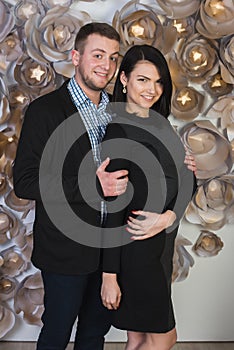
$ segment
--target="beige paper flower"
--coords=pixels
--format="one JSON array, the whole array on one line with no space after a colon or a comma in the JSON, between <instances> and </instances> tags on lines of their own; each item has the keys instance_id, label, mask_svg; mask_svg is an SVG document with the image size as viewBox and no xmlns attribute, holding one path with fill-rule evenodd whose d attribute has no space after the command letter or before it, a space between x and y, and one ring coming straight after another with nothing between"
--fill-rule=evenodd
<instances>
[{"instance_id":1,"label":"beige paper flower","mask_svg":"<svg viewBox=\"0 0 234 350\"><path fill-rule=\"evenodd\" d=\"M0 268L0 273L4 275L6 275L10 277L15 277L17 276L26 270L27 270L28 266L28 262L25 261L18 247L14 246L10 246L12 247L6 249L1 252L0 253L4 261L3 265Z\"/></svg>"},{"instance_id":2,"label":"beige paper flower","mask_svg":"<svg viewBox=\"0 0 234 350\"><path fill-rule=\"evenodd\" d=\"M42 4L43 3L45 7L50 8L54 8L52 7L59 6L68 7L72 4L73 0L42 0Z\"/></svg>"},{"instance_id":3,"label":"beige paper flower","mask_svg":"<svg viewBox=\"0 0 234 350\"><path fill-rule=\"evenodd\" d=\"M230 141L234 140L234 96L229 96L220 98L219 100L214 103L207 113L207 117L210 118L215 118L219 119L220 124L221 128L225 131L229 140Z\"/></svg>"},{"instance_id":4,"label":"beige paper flower","mask_svg":"<svg viewBox=\"0 0 234 350\"><path fill-rule=\"evenodd\" d=\"M17 218L12 212L1 205L0 208L0 244L2 244L6 242L8 240L10 240L18 235L19 231L19 222Z\"/></svg>"},{"instance_id":5,"label":"beige paper flower","mask_svg":"<svg viewBox=\"0 0 234 350\"><path fill-rule=\"evenodd\" d=\"M215 43L205 38L198 34L195 34L187 40L181 40L178 47L177 55L181 68L187 75L189 79L197 83L204 83L208 77L217 73L219 68L219 63L218 59L217 50Z\"/></svg>"},{"instance_id":6,"label":"beige paper flower","mask_svg":"<svg viewBox=\"0 0 234 350\"><path fill-rule=\"evenodd\" d=\"M224 244L223 243L221 239L214 233L206 230L202 230L200 235L197 240L192 249L195 253L197 255L201 257L211 257L217 255L222 249Z\"/></svg>"},{"instance_id":7,"label":"beige paper flower","mask_svg":"<svg viewBox=\"0 0 234 350\"><path fill-rule=\"evenodd\" d=\"M210 77L204 85L203 83L203 88L212 96L210 97L216 98L225 95L227 95L232 92L233 88L233 84L229 84L223 80L222 75L221 77L220 73L218 73L215 75Z\"/></svg>"},{"instance_id":8,"label":"beige paper flower","mask_svg":"<svg viewBox=\"0 0 234 350\"><path fill-rule=\"evenodd\" d=\"M196 163L197 171L196 175L198 179L206 179L228 173L232 167L233 164L231 154L231 146L227 139L226 139L210 121L206 120L200 120L195 122L185 125L180 131L183 141L186 147L193 155L195 159Z\"/></svg>"},{"instance_id":9,"label":"beige paper flower","mask_svg":"<svg viewBox=\"0 0 234 350\"><path fill-rule=\"evenodd\" d=\"M7 62L8 61L9 62L14 61L19 59L23 53L22 49L21 49L19 37L17 32L15 32L10 34L1 42L0 43L0 55L6 56L5 57Z\"/></svg>"},{"instance_id":10,"label":"beige paper flower","mask_svg":"<svg viewBox=\"0 0 234 350\"><path fill-rule=\"evenodd\" d=\"M41 326L42 324L41 320L41 316L44 310L43 299L44 293L43 284L40 272L36 272L35 274L28 276L21 281L17 290L15 297L14 304L15 312L18 314L23 311L23 317L26 322L30 324L37 325Z\"/></svg>"},{"instance_id":11,"label":"beige paper flower","mask_svg":"<svg viewBox=\"0 0 234 350\"><path fill-rule=\"evenodd\" d=\"M27 232L26 228L24 226L19 232L19 233L13 240L15 244L19 247L26 260L26 261L30 261L32 253L33 245L33 232L31 231Z\"/></svg>"},{"instance_id":12,"label":"beige paper flower","mask_svg":"<svg viewBox=\"0 0 234 350\"><path fill-rule=\"evenodd\" d=\"M173 259L173 267L172 282L178 282L182 281L187 277L189 273L189 269L194 265L194 261L193 257L189 254L185 247L185 246L192 245L192 243L187 239L181 235L176 236L175 245L175 249Z\"/></svg>"},{"instance_id":13,"label":"beige paper flower","mask_svg":"<svg viewBox=\"0 0 234 350\"><path fill-rule=\"evenodd\" d=\"M14 7L14 13L16 20L18 26L20 26L27 21L30 17L34 15L39 14L43 16L45 15L45 10L43 6L41 5L41 1L35 0L19 0L15 6Z\"/></svg>"},{"instance_id":14,"label":"beige paper flower","mask_svg":"<svg viewBox=\"0 0 234 350\"><path fill-rule=\"evenodd\" d=\"M42 95L54 90L56 86L55 79L55 73L50 65L37 62L32 59L28 57L24 57L21 63L16 65L14 71L14 77L18 84L22 85L28 89L32 95L32 96L37 97L38 95Z\"/></svg>"},{"instance_id":15,"label":"beige paper flower","mask_svg":"<svg viewBox=\"0 0 234 350\"><path fill-rule=\"evenodd\" d=\"M18 282L15 278L11 278L7 276L1 276L0 279L0 300L2 301L6 301L14 297L16 288L18 284Z\"/></svg>"},{"instance_id":16,"label":"beige paper flower","mask_svg":"<svg viewBox=\"0 0 234 350\"><path fill-rule=\"evenodd\" d=\"M129 1L120 11L116 11L112 23L113 27L117 30L120 35L121 39L121 44L120 53L123 55L127 50L130 46L137 45L146 44L154 46L161 50L165 54L171 50L176 41L177 36L177 32L175 27L171 26L167 26L163 27L160 21L158 14L154 9L149 6L139 3L139 1Z\"/></svg>"},{"instance_id":17,"label":"beige paper flower","mask_svg":"<svg viewBox=\"0 0 234 350\"><path fill-rule=\"evenodd\" d=\"M185 218L191 223L195 224L199 224L208 229L213 229L217 230L223 227L227 223L229 223L229 218L230 210L234 203L234 175L230 174L208 180L199 186L192 200L186 210L185 214Z\"/></svg>"},{"instance_id":18,"label":"beige paper flower","mask_svg":"<svg viewBox=\"0 0 234 350\"><path fill-rule=\"evenodd\" d=\"M220 64L221 70L221 74L224 81L230 84L234 84L234 36L230 35L221 39L220 44L220 49L219 51L221 60Z\"/></svg>"},{"instance_id":19,"label":"beige paper flower","mask_svg":"<svg viewBox=\"0 0 234 350\"><path fill-rule=\"evenodd\" d=\"M166 13L167 16L171 18L182 18L187 17L191 15L197 11L200 5L200 1L198 0L157 0L158 3L161 7Z\"/></svg>"},{"instance_id":20,"label":"beige paper flower","mask_svg":"<svg viewBox=\"0 0 234 350\"><path fill-rule=\"evenodd\" d=\"M18 198L15 193L13 189L6 195L5 200L5 202L9 208L19 212L23 212L24 213L22 219L26 217L29 211L34 208L35 204L34 201L26 199Z\"/></svg>"},{"instance_id":21,"label":"beige paper flower","mask_svg":"<svg viewBox=\"0 0 234 350\"><path fill-rule=\"evenodd\" d=\"M45 17L38 14L32 15L27 21L25 25L26 47L28 54L32 59L42 64L48 64L48 61L51 62L56 72L70 78L74 73L74 69L72 68L70 53L74 45L75 37L81 26L92 21L89 14L85 12L72 10L73 9L60 6L56 6L46 12Z\"/></svg>"},{"instance_id":22,"label":"beige paper flower","mask_svg":"<svg viewBox=\"0 0 234 350\"><path fill-rule=\"evenodd\" d=\"M227 35L233 34L234 22L234 9L233 2L229 0L206 0L200 3L200 16L196 24L197 31L205 37L216 39L214 38L220 38Z\"/></svg>"},{"instance_id":23,"label":"beige paper flower","mask_svg":"<svg viewBox=\"0 0 234 350\"><path fill-rule=\"evenodd\" d=\"M5 1L0 1L0 41L1 43L12 30L15 24L13 15Z\"/></svg>"},{"instance_id":24,"label":"beige paper flower","mask_svg":"<svg viewBox=\"0 0 234 350\"><path fill-rule=\"evenodd\" d=\"M185 121L190 121L197 117L202 111L203 104L204 100L204 96L193 88L191 87L184 87L181 89L177 89L173 95L172 102L171 111L174 117Z\"/></svg>"},{"instance_id":25,"label":"beige paper flower","mask_svg":"<svg viewBox=\"0 0 234 350\"><path fill-rule=\"evenodd\" d=\"M15 316L13 312L9 309L3 305L0 304L0 338L2 338L14 327L15 323Z\"/></svg>"}]
</instances>

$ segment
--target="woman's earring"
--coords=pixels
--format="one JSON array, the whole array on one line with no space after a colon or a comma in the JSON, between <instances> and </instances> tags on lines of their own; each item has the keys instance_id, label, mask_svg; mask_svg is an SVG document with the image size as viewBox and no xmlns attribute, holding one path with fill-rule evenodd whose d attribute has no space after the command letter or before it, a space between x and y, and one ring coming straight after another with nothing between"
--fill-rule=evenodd
<instances>
[{"instance_id":1,"label":"woman's earring","mask_svg":"<svg viewBox=\"0 0 234 350\"><path fill-rule=\"evenodd\" d=\"M127 91L126 88L126 87L127 86L123 85L123 90L122 91L125 95Z\"/></svg>"}]
</instances>

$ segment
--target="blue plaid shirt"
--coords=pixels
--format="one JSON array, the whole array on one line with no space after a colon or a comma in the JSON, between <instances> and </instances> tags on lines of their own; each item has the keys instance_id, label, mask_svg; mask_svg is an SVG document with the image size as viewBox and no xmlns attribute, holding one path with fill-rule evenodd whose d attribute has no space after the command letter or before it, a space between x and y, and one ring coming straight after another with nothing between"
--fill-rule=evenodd
<instances>
[{"instance_id":1,"label":"blue plaid shirt","mask_svg":"<svg viewBox=\"0 0 234 350\"><path fill-rule=\"evenodd\" d=\"M73 77L70 80L67 86L68 90L84 124L88 134L90 141L92 149L94 161L97 167L102 163L100 152L101 152L101 142L105 134L106 128L112 119L111 115L106 112L105 113L106 107L109 102L108 94L104 91L102 91L101 96L101 100L98 107L90 100ZM105 202L101 200L101 222L103 222L106 216L107 211Z\"/></svg>"}]
</instances>

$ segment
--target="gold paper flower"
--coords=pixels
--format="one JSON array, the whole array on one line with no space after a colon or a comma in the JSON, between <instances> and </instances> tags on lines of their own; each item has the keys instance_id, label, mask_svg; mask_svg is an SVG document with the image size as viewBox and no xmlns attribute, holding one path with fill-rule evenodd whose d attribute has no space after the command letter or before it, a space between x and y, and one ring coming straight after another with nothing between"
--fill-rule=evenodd
<instances>
[{"instance_id":1,"label":"gold paper flower","mask_svg":"<svg viewBox=\"0 0 234 350\"><path fill-rule=\"evenodd\" d=\"M10 109L9 102L7 97L1 94L1 91L0 93L0 121L0 125L6 122L10 117Z\"/></svg>"},{"instance_id":2,"label":"gold paper flower","mask_svg":"<svg viewBox=\"0 0 234 350\"><path fill-rule=\"evenodd\" d=\"M71 77L74 73L74 67L72 67L70 54L74 44L75 37L81 26L92 21L88 13L74 10L60 6L56 6L51 9L43 16L36 14L30 17L25 24L26 48L29 56L34 60L42 64L48 64L48 61L51 62L56 72L67 77Z\"/></svg>"},{"instance_id":3,"label":"gold paper flower","mask_svg":"<svg viewBox=\"0 0 234 350\"><path fill-rule=\"evenodd\" d=\"M24 57L21 63L16 65L14 71L14 76L19 85L23 85L23 86L28 88L33 96L42 95L54 90L56 86L55 81L55 73L50 65L37 62L30 58Z\"/></svg>"},{"instance_id":4,"label":"gold paper flower","mask_svg":"<svg viewBox=\"0 0 234 350\"><path fill-rule=\"evenodd\" d=\"M173 116L179 119L186 121L190 121L197 117L202 111L203 104L204 100L204 96L193 88L191 87L184 87L184 88L176 90L173 96L171 109Z\"/></svg>"},{"instance_id":5,"label":"gold paper flower","mask_svg":"<svg viewBox=\"0 0 234 350\"><path fill-rule=\"evenodd\" d=\"M198 0L157 0L158 3L161 7L166 13L167 16L171 18L182 18L187 17L191 15L197 11L200 5L200 1Z\"/></svg>"},{"instance_id":6,"label":"gold paper flower","mask_svg":"<svg viewBox=\"0 0 234 350\"><path fill-rule=\"evenodd\" d=\"M193 257L189 254L185 247L185 246L192 245L192 243L181 235L176 236L175 245L175 249L173 259L173 268L172 281L174 282L178 282L182 281L187 277L189 273L189 269L194 265L194 261Z\"/></svg>"},{"instance_id":7,"label":"gold paper flower","mask_svg":"<svg viewBox=\"0 0 234 350\"><path fill-rule=\"evenodd\" d=\"M217 255L222 249L224 244L223 243L221 239L214 233L206 230L202 230L200 235L197 240L192 249L195 253L197 255L201 257L211 257Z\"/></svg>"},{"instance_id":8,"label":"gold paper flower","mask_svg":"<svg viewBox=\"0 0 234 350\"><path fill-rule=\"evenodd\" d=\"M17 276L26 270L27 270L28 266L28 262L25 261L18 247L14 246L11 247L6 249L1 252L0 253L4 261L0 269L1 274L11 277L13 277Z\"/></svg>"},{"instance_id":9,"label":"gold paper flower","mask_svg":"<svg viewBox=\"0 0 234 350\"><path fill-rule=\"evenodd\" d=\"M13 85L12 84L9 88L9 102L11 107L15 108L19 108L23 110L26 106L27 107L31 100L30 91L27 91L24 87L17 84Z\"/></svg>"},{"instance_id":10,"label":"gold paper flower","mask_svg":"<svg viewBox=\"0 0 234 350\"><path fill-rule=\"evenodd\" d=\"M232 161L231 152L231 146L227 139L226 139L210 121L206 120L200 120L195 122L185 125L180 131L184 143L186 147L193 155L195 159L196 163L197 171L196 175L198 179L206 179L228 173L233 165Z\"/></svg>"},{"instance_id":11,"label":"gold paper flower","mask_svg":"<svg viewBox=\"0 0 234 350\"><path fill-rule=\"evenodd\" d=\"M0 279L0 300L2 301L6 301L14 297L16 288L18 284L18 282L15 278L11 278L7 276L1 276Z\"/></svg>"},{"instance_id":12,"label":"gold paper flower","mask_svg":"<svg viewBox=\"0 0 234 350\"><path fill-rule=\"evenodd\" d=\"M206 182L199 186L192 200L186 210L185 214L185 218L190 222L194 224L199 224L208 229L214 229L216 230L221 228L227 223L229 223L229 211L232 207L234 202L234 175L231 174L219 177L208 180Z\"/></svg>"},{"instance_id":13,"label":"gold paper flower","mask_svg":"<svg viewBox=\"0 0 234 350\"><path fill-rule=\"evenodd\" d=\"M233 88L233 84L229 84L223 80L222 76L219 74L221 73L217 73L216 75L210 77L204 85L203 83L203 88L214 98L229 94L230 93L232 92Z\"/></svg>"},{"instance_id":14,"label":"gold paper flower","mask_svg":"<svg viewBox=\"0 0 234 350\"><path fill-rule=\"evenodd\" d=\"M5 1L0 1L0 42L2 42L11 31L15 25L14 18L8 6Z\"/></svg>"},{"instance_id":15,"label":"gold paper flower","mask_svg":"<svg viewBox=\"0 0 234 350\"><path fill-rule=\"evenodd\" d=\"M13 134L12 136L10 131L9 136L8 135L3 133L4 132L0 132L0 173L3 173L7 175L9 181L12 177L12 165L16 155L17 146L18 142L18 138Z\"/></svg>"},{"instance_id":16,"label":"gold paper flower","mask_svg":"<svg viewBox=\"0 0 234 350\"><path fill-rule=\"evenodd\" d=\"M4 337L14 326L15 324L15 316L13 312L9 309L3 305L0 304L0 338Z\"/></svg>"},{"instance_id":17,"label":"gold paper flower","mask_svg":"<svg viewBox=\"0 0 234 350\"><path fill-rule=\"evenodd\" d=\"M166 20L165 25L170 26L174 26L172 27L176 28L177 33L177 37L178 39L183 38L187 38L192 35L194 34L194 20L192 17L188 17L186 18L181 18L170 20L172 19L167 19L167 22Z\"/></svg>"},{"instance_id":18,"label":"gold paper flower","mask_svg":"<svg viewBox=\"0 0 234 350\"><path fill-rule=\"evenodd\" d=\"M234 11L233 2L228 0L206 0L200 3L200 17L196 24L196 28L199 33L206 37L214 39L216 38L220 38L229 34L233 34L234 22Z\"/></svg>"},{"instance_id":19,"label":"gold paper flower","mask_svg":"<svg viewBox=\"0 0 234 350\"><path fill-rule=\"evenodd\" d=\"M230 84L234 84L234 36L233 35L222 38L220 44L220 49L219 51L221 60L220 64L221 70L221 74L224 81Z\"/></svg>"},{"instance_id":20,"label":"gold paper flower","mask_svg":"<svg viewBox=\"0 0 234 350\"><path fill-rule=\"evenodd\" d=\"M175 27L171 26L167 26L163 27L158 16L158 15L154 9L146 5L141 4L137 1L129 1L120 11L116 11L112 23L113 27L117 30L120 35L121 39L121 44L120 51L123 55L129 47L135 45L148 44L156 47L162 51L165 54L171 50L176 41L177 36L177 32Z\"/></svg>"},{"instance_id":21,"label":"gold paper flower","mask_svg":"<svg viewBox=\"0 0 234 350\"><path fill-rule=\"evenodd\" d=\"M18 314L23 311L23 317L26 322L30 324L37 325L41 326L42 324L41 320L41 316L44 310L43 299L44 293L43 284L40 272L36 272L35 274L28 276L21 281L17 290L15 297L14 304L15 312Z\"/></svg>"},{"instance_id":22,"label":"gold paper flower","mask_svg":"<svg viewBox=\"0 0 234 350\"><path fill-rule=\"evenodd\" d=\"M15 215L10 211L1 205L0 208L0 243L2 244L18 235L19 231L19 222Z\"/></svg>"},{"instance_id":23,"label":"gold paper flower","mask_svg":"<svg viewBox=\"0 0 234 350\"><path fill-rule=\"evenodd\" d=\"M202 83L206 81L209 76L217 73L219 68L219 64L216 47L214 42L212 42L196 33L187 40L181 40L179 44L177 53L179 62L181 68L187 75L189 79L197 83Z\"/></svg>"}]
</instances>

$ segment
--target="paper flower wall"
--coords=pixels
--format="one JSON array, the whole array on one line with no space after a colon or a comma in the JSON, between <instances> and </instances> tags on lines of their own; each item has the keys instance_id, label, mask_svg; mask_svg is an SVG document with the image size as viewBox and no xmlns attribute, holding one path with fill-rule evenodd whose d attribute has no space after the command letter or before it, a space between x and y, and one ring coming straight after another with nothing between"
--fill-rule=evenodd
<instances>
[{"instance_id":1,"label":"paper flower wall","mask_svg":"<svg viewBox=\"0 0 234 350\"><path fill-rule=\"evenodd\" d=\"M234 122L233 95L234 73L234 9L233 2L229 0L156 0L147 5L138 0L127 1L124 6L113 12L110 18L103 18L104 22L108 21L117 29L121 37L121 57L132 44L150 44L162 50L170 67L173 83L172 112L170 118L172 124L179 124L178 130L186 145L194 155L197 162L199 187L186 212L185 219L203 230L195 243L179 235L175 246L173 282L183 281L196 261L203 256L212 256L225 253L225 243L212 230L218 230L226 225L233 224L234 211L233 196ZM43 292L41 278L39 273L32 274L30 259L33 243L31 218L34 212L34 203L15 197L12 181L12 168L25 110L33 99L60 86L64 80L73 75L70 52L77 32L82 25L95 20L88 12L81 11L83 1L61 0L20 0L0 1L0 196L2 205L0 211L0 338L5 336L15 325L16 318L32 324L40 324L40 317L43 310L42 301ZM111 94L115 77L107 89ZM95 0L87 0L93 6L97 5ZM13 300L16 308L12 307Z\"/></svg>"}]
</instances>

